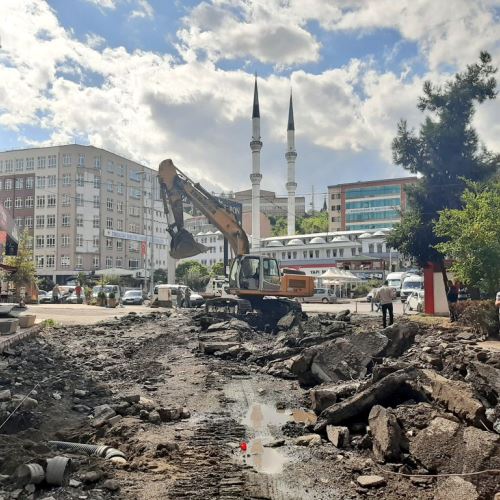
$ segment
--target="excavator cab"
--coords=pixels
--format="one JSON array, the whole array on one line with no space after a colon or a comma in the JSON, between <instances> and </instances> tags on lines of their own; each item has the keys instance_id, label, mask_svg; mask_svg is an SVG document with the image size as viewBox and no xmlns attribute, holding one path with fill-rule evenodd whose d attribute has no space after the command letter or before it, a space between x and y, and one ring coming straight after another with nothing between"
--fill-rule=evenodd
<instances>
[{"instance_id":1,"label":"excavator cab","mask_svg":"<svg viewBox=\"0 0 500 500\"><path fill-rule=\"evenodd\" d=\"M235 258L232 264L229 277L229 286L230 290L271 292L280 290L280 273L277 260L269 257L257 255L243 255Z\"/></svg>"}]
</instances>

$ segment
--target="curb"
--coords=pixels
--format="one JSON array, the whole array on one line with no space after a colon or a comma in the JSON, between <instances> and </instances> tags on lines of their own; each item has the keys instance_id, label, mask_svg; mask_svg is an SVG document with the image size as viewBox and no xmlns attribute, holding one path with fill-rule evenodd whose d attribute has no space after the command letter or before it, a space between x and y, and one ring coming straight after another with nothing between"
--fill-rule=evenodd
<instances>
[{"instance_id":1,"label":"curb","mask_svg":"<svg viewBox=\"0 0 500 500\"><path fill-rule=\"evenodd\" d=\"M0 336L0 353L4 353L4 350L19 343L24 340L31 338L39 334L41 331L40 326L36 325L35 326L28 328L10 335Z\"/></svg>"}]
</instances>

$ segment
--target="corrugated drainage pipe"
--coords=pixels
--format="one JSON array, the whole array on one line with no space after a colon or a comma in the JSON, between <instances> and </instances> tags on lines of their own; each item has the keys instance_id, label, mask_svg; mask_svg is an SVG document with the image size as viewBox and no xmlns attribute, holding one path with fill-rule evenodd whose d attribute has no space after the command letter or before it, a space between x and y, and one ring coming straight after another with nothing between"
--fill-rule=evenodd
<instances>
[{"instance_id":1,"label":"corrugated drainage pipe","mask_svg":"<svg viewBox=\"0 0 500 500\"><path fill-rule=\"evenodd\" d=\"M56 441L49 441L48 444L52 447L63 450L76 451L84 452L90 455L98 456L117 463L123 463L126 461L124 453L117 449L108 446L77 443Z\"/></svg>"}]
</instances>

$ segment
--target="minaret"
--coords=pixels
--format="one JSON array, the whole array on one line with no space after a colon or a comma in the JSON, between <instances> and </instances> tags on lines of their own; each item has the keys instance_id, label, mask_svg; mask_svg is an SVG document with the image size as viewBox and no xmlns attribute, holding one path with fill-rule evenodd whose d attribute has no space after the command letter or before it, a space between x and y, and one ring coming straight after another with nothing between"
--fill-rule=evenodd
<instances>
[{"instance_id":1,"label":"minaret","mask_svg":"<svg viewBox=\"0 0 500 500\"><path fill-rule=\"evenodd\" d=\"M255 76L254 97L252 119L252 139L250 143L250 147L252 152L252 172L250 178L252 185L252 249L255 250L260 247L260 186L262 175L260 172L260 152L262 147L262 143L260 139L260 114L258 97L257 76Z\"/></svg>"},{"instance_id":2,"label":"minaret","mask_svg":"<svg viewBox=\"0 0 500 500\"><path fill-rule=\"evenodd\" d=\"M287 136L287 149L285 156L288 165L287 170L287 180L286 187L288 194L288 209L287 220L288 236L291 236L295 234L296 215L295 214L295 196L297 185L295 181L295 163L297 155L295 148L295 134L293 110L292 93L290 93L289 113L288 117Z\"/></svg>"}]
</instances>

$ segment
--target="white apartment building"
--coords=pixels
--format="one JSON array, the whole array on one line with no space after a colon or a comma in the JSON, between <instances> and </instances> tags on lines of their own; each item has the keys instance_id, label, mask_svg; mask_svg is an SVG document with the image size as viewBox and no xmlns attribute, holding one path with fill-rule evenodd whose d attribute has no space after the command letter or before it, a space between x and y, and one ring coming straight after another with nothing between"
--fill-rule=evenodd
<instances>
[{"instance_id":1,"label":"white apartment building","mask_svg":"<svg viewBox=\"0 0 500 500\"><path fill-rule=\"evenodd\" d=\"M167 268L168 238L166 217L163 211L156 171L126 158L99 148L74 144L69 145L0 152L0 201L11 214L21 230L26 229L33 235L34 256L39 276L47 276L60 283L82 271L87 273L99 269L122 268L135 271L136 277L144 277L145 267L149 270L153 259L155 268Z\"/></svg>"}]
</instances>

